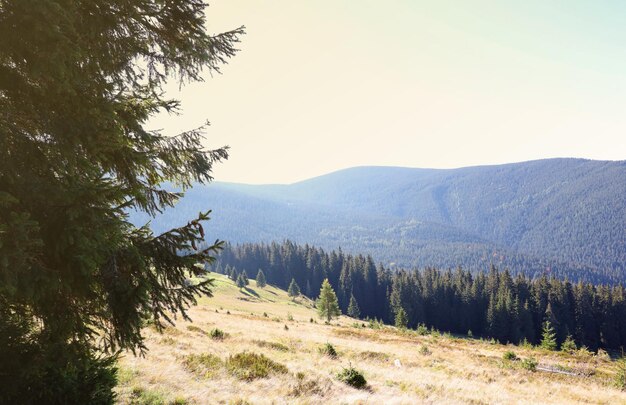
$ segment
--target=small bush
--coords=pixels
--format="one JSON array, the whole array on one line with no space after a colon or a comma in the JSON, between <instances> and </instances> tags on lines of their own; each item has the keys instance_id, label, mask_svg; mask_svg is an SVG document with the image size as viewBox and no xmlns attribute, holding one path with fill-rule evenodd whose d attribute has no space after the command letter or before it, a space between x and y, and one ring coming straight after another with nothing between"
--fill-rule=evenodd
<instances>
[{"instance_id":1,"label":"small bush","mask_svg":"<svg viewBox=\"0 0 626 405\"><path fill-rule=\"evenodd\" d=\"M419 353L423 355L430 355L432 353L428 347L424 345L420 347Z\"/></svg>"},{"instance_id":2,"label":"small bush","mask_svg":"<svg viewBox=\"0 0 626 405\"><path fill-rule=\"evenodd\" d=\"M290 321L294 321L294 318L292 314L290 313L288 313L287 316L287 320Z\"/></svg>"},{"instance_id":3,"label":"small bush","mask_svg":"<svg viewBox=\"0 0 626 405\"><path fill-rule=\"evenodd\" d=\"M562 351L570 353L574 353L577 349L576 343L570 335L568 335L563 343L562 342L561 349Z\"/></svg>"},{"instance_id":4,"label":"small bush","mask_svg":"<svg viewBox=\"0 0 626 405\"><path fill-rule=\"evenodd\" d=\"M215 328L210 331L209 336L214 340L222 340L226 338L227 336L227 334L225 332L218 328Z\"/></svg>"},{"instance_id":5,"label":"small bush","mask_svg":"<svg viewBox=\"0 0 626 405\"><path fill-rule=\"evenodd\" d=\"M521 367L525 369L530 371L535 372L538 364L536 360L532 357L524 359L520 362L521 366Z\"/></svg>"},{"instance_id":6,"label":"small bush","mask_svg":"<svg viewBox=\"0 0 626 405\"><path fill-rule=\"evenodd\" d=\"M367 382L365 378L361 372L351 366L347 368L343 368L343 370L336 375L338 379L346 384L358 389L364 388L366 386Z\"/></svg>"},{"instance_id":7,"label":"small bush","mask_svg":"<svg viewBox=\"0 0 626 405\"><path fill-rule=\"evenodd\" d=\"M504 353L503 358L504 360L513 361L518 360L518 358L516 354L512 351L508 351Z\"/></svg>"},{"instance_id":8,"label":"small bush","mask_svg":"<svg viewBox=\"0 0 626 405\"><path fill-rule=\"evenodd\" d=\"M265 312L262 314L264 315L262 316L267 318L268 316L269 315Z\"/></svg>"},{"instance_id":9,"label":"small bush","mask_svg":"<svg viewBox=\"0 0 626 405\"><path fill-rule=\"evenodd\" d=\"M284 328L284 330L289 330L289 328L285 323Z\"/></svg>"},{"instance_id":10,"label":"small bush","mask_svg":"<svg viewBox=\"0 0 626 405\"><path fill-rule=\"evenodd\" d=\"M591 357L593 354L587 347L583 345L582 347L577 350L575 354L580 357Z\"/></svg>"},{"instance_id":11,"label":"small bush","mask_svg":"<svg viewBox=\"0 0 626 405\"><path fill-rule=\"evenodd\" d=\"M232 375L242 380L250 381L259 378L266 378L272 373L284 374L288 372L287 367L268 358L262 354L259 354L247 352L242 352L228 358L226 365L227 368Z\"/></svg>"},{"instance_id":12,"label":"small bush","mask_svg":"<svg viewBox=\"0 0 626 405\"><path fill-rule=\"evenodd\" d=\"M201 377L208 378L214 376L221 368L223 364L222 360L218 357L209 353L205 353L201 354L191 354L185 357L183 361L183 366L188 370Z\"/></svg>"},{"instance_id":13,"label":"small bush","mask_svg":"<svg viewBox=\"0 0 626 405\"><path fill-rule=\"evenodd\" d=\"M310 321L310 323L314 323L315 322L313 318L311 316Z\"/></svg>"},{"instance_id":14,"label":"small bush","mask_svg":"<svg viewBox=\"0 0 626 405\"><path fill-rule=\"evenodd\" d=\"M531 343L525 338L524 338L520 344L520 346L526 349L531 349L533 347Z\"/></svg>"},{"instance_id":15,"label":"small bush","mask_svg":"<svg viewBox=\"0 0 626 405\"><path fill-rule=\"evenodd\" d=\"M322 347L319 348L319 352L322 354L332 358L336 358L337 357L337 353L333 345L329 343L325 343Z\"/></svg>"},{"instance_id":16,"label":"small bush","mask_svg":"<svg viewBox=\"0 0 626 405\"><path fill-rule=\"evenodd\" d=\"M471 330L468 330L467 335L468 338L472 338L473 336L473 334Z\"/></svg>"},{"instance_id":17,"label":"small bush","mask_svg":"<svg viewBox=\"0 0 626 405\"><path fill-rule=\"evenodd\" d=\"M429 332L427 327L423 324L419 324L416 329L416 333L421 336L429 335L428 334Z\"/></svg>"}]
</instances>

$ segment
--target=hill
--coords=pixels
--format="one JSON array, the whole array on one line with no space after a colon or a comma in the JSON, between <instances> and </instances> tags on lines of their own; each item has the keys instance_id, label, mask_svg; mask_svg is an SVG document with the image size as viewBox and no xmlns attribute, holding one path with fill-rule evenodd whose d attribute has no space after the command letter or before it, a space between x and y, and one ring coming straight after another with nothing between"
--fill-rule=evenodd
<instances>
[{"instance_id":1,"label":"hill","mask_svg":"<svg viewBox=\"0 0 626 405\"><path fill-rule=\"evenodd\" d=\"M525 403L539 401L546 404L597 403L625 403L626 394L611 386L616 372L616 363L605 354L596 355L580 350L572 353L550 352L530 347L519 347L431 331L407 331L342 316L328 325L321 322L308 299L300 298L293 302L284 291L271 286L261 289L252 280L249 287L241 291L225 276L211 274L216 280L215 297L202 299L191 312L194 323L182 322L159 333L150 328L146 329L148 351L146 357L136 357L126 352L119 361L121 380L118 390L120 403L221 403L225 404L314 403L509 403ZM264 355L271 366L266 377L255 378L242 374L230 359L241 353ZM350 365L362 372L368 383L365 389L352 388L337 379L337 373ZM336 358L321 354L319 348L330 342L339 354ZM210 332L217 328L227 333L223 339L213 339ZM504 359L505 353L512 351L517 358ZM534 372L531 358L537 362Z\"/></svg>"},{"instance_id":2,"label":"hill","mask_svg":"<svg viewBox=\"0 0 626 405\"><path fill-rule=\"evenodd\" d=\"M370 254L378 261L406 267L419 266L455 267L460 265L473 270L484 269L493 264L532 274L556 269L574 279L582 278L597 282L613 282L626 280L626 162L595 161L579 159L549 159L522 163L443 170L388 167L361 167L344 170L290 185L247 185L223 183L194 187L176 207L153 221L154 229L162 230L188 220L200 210L213 209L214 219L210 225L210 236L234 242L257 242L288 239L329 248L341 247L346 251ZM133 216L135 222L146 221L145 217Z\"/></svg>"}]
</instances>

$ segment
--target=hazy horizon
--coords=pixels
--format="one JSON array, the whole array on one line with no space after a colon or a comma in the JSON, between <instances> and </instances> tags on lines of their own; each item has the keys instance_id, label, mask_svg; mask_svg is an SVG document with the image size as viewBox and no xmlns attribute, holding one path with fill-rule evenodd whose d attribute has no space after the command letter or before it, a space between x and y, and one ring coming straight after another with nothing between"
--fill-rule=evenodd
<instances>
[{"instance_id":1,"label":"hazy horizon","mask_svg":"<svg viewBox=\"0 0 626 405\"><path fill-rule=\"evenodd\" d=\"M241 52L222 69L223 74L183 88L181 94L172 82L170 95L183 100L181 117L159 117L150 124L171 134L198 126L208 118L207 147L231 145L231 159L215 168L215 180L253 184L287 184L354 166L387 166L447 168L506 163L560 157L612 160L626 160L626 116L622 113L626 100L626 55L622 46L626 31L621 23L626 15L626 6L617 3L597 4L574 1L509 3L475 2L362 2L356 3L284 1L261 3L245 0L215 0L207 11L209 32L215 33L245 25L248 30L240 45Z\"/></svg>"}]
</instances>

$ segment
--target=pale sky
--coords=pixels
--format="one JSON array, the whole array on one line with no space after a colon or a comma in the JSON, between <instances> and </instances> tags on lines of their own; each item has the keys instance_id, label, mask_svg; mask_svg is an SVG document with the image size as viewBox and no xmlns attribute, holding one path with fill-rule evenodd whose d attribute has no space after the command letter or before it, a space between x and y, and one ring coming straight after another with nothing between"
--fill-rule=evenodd
<instances>
[{"instance_id":1,"label":"pale sky","mask_svg":"<svg viewBox=\"0 0 626 405\"><path fill-rule=\"evenodd\" d=\"M294 0L213 0L207 11L209 33L216 33L243 25L248 29L240 45L241 52L223 68L223 74L207 78L205 83L188 85L179 94L177 85L171 85L170 95L183 101L183 114L179 117L156 117L151 123L153 128L163 128L169 133L192 128L209 119L206 146L230 145L232 158L214 169L215 180L249 183L290 183L348 167L366 165L384 165L433 168L445 168L514 162L551 157L578 157L614 160L626 160L626 4L622 1L506 1Z\"/></svg>"}]
</instances>

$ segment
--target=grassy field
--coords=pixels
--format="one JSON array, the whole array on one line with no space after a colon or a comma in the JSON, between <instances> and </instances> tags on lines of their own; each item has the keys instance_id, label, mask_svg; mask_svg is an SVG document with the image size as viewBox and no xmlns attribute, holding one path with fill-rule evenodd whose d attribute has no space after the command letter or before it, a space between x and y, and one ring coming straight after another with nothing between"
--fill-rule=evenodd
<instances>
[{"instance_id":1,"label":"grassy field","mask_svg":"<svg viewBox=\"0 0 626 405\"><path fill-rule=\"evenodd\" d=\"M550 404L592 403L603 404L626 404L626 393L613 386L616 364L608 356L585 353L568 354L514 346L507 346L465 337L455 337L436 332L420 335L414 331L403 331L342 317L327 325L318 318L311 301L303 298L292 301L285 292L270 286L257 288L253 279L245 290L239 290L231 280L219 275L210 275L216 280L215 297L201 299L199 305L190 311L193 323L181 321L161 334L150 328L145 329L149 351L144 358L126 354L120 360L120 382L117 399L122 403L254 404L287 403L306 404L335 403L388 404L441 403L501 404L531 403ZM367 387L356 389L339 380L337 374L350 366L362 372L367 381ZM319 350L328 342L337 350L337 357L327 356ZM537 361L537 370L532 371L530 357ZM505 359L506 352L514 352L516 358Z\"/></svg>"}]
</instances>

